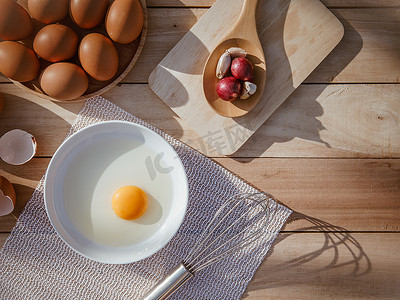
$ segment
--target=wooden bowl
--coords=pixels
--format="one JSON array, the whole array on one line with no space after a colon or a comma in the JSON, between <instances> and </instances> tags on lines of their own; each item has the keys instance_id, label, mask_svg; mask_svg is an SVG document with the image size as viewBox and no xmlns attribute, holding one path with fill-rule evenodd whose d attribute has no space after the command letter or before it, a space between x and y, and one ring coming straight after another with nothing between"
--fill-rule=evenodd
<instances>
[{"instance_id":1,"label":"wooden bowl","mask_svg":"<svg viewBox=\"0 0 400 300\"><path fill-rule=\"evenodd\" d=\"M113 43L117 50L119 58L119 65L116 75L108 81L98 81L88 75L89 82L89 86L86 92L80 97L70 100L61 100L50 97L44 93L40 86L39 80L39 76L44 69L52 63L44 60L40 58L40 69L39 74L34 80L26 82L20 82L13 80L11 80L15 85L30 93L45 99L53 101L67 102L74 101L80 101L88 99L94 96L102 94L118 84L130 71L137 61L144 46L148 28L148 14L145 0L139 0L143 9L144 19L142 32L136 40L128 44L120 44L113 42ZM73 29L78 36L80 41L85 35L94 32L98 32L108 37L105 27L104 22L92 29L83 29L76 25L71 19L68 13L67 17L57 23L65 25ZM22 41L23 43L32 48L34 37L36 36L37 32L47 25L40 22L32 18L33 28L33 33L30 38ZM77 53L73 58L66 61L71 62L81 66ZM18 0L17 2L28 11L27 4L27 0Z\"/></svg>"},{"instance_id":2,"label":"wooden bowl","mask_svg":"<svg viewBox=\"0 0 400 300\"><path fill-rule=\"evenodd\" d=\"M234 118L242 116L250 112L258 103L261 100L266 82L266 65L262 47L256 43L243 39L231 38L218 45L210 55L203 71L203 91L207 102L214 111L222 116ZM219 59L225 50L229 49L231 47L239 47L246 50L248 54L246 57L252 64L254 68L254 82L257 86L257 91L247 99L242 99L238 98L232 101L225 101L220 98L216 90L217 85L220 80L216 76L216 67Z\"/></svg>"}]
</instances>

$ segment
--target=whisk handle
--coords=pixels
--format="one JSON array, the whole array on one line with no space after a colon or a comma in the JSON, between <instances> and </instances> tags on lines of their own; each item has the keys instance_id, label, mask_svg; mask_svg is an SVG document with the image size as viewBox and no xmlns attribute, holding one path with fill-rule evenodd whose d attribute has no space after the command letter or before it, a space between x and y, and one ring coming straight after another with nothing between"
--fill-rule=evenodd
<instances>
[{"instance_id":1,"label":"whisk handle","mask_svg":"<svg viewBox=\"0 0 400 300\"><path fill-rule=\"evenodd\" d=\"M194 275L187 269L183 263L181 263L174 269L161 281L146 294L141 300L162 300L167 299L171 295L185 282Z\"/></svg>"}]
</instances>

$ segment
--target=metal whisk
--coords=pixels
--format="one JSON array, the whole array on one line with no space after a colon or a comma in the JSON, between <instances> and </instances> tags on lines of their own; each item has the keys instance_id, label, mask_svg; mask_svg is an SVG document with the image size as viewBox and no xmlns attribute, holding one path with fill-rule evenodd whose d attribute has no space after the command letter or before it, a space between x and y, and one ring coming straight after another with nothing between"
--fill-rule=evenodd
<instances>
[{"instance_id":1,"label":"metal whisk","mask_svg":"<svg viewBox=\"0 0 400 300\"><path fill-rule=\"evenodd\" d=\"M234 253L242 249L263 235L266 231L269 215L269 201L272 200L272 196L265 193L244 193L235 195L225 202L217 211L204 230L196 240L195 244L184 260L175 268L160 282L143 297L142 300L159 300L166 299L174 293L177 289L197 272Z\"/></svg>"}]
</instances>

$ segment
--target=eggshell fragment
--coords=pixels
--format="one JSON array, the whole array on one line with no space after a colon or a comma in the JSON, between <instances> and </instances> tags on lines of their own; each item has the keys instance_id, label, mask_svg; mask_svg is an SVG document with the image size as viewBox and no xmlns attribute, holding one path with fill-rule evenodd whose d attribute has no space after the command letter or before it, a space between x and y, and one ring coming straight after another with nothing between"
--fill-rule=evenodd
<instances>
[{"instance_id":1,"label":"eggshell fragment","mask_svg":"<svg viewBox=\"0 0 400 300\"><path fill-rule=\"evenodd\" d=\"M79 26L86 29L92 28L100 24L104 19L107 9L109 1L107 0L70 0L70 15L72 20Z\"/></svg>"},{"instance_id":2,"label":"eggshell fragment","mask_svg":"<svg viewBox=\"0 0 400 300\"><path fill-rule=\"evenodd\" d=\"M0 0L0 38L6 40L21 40L27 38L31 35L33 29L31 19L27 11L19 4L12 0Z\"/></svg>"},{"instance_id":3,"label":"eggshell fragment","mask_svg":"<svg viewBox=\"0 0 400 300\"><path fill-rule=\"evenodd\" d=\"M64 62L59 62L51 65L46 68L43 72L40 77L40 83L41 87L46 94L54 98L61 100L71 100L79 97L87 90L88 86L88 78L84 71L78 66L72 63Z\"/></svg>"},{"instance_id":4,"label":"eggshell fragment","mask_svg":"<svg viewBox=\"0 0 400 300\"><path fill-rule=\"evenodd\" d=\"M0 139L0 157L7 163L14 165L19 165L23 164L27 162L35 155L36 151L37 144L35 138L29 133L19 129L14 129L4 134Z\"/></svg>"},{"instance_id":5,"label":"eggshell fragment","mask_svg":"<svg viewBox=\"0 0 400 300\"><path fill-rule=\"evenodd\" d=\"M101 34L97 33L92 33L85 36L82 40L79 47L78 53L81 64L85 71L91 76L95 79L101 81L105 81L111 79L116 73L118 69L119 60L117 51L113 43L108 38Z\"/></svg>"},{"instance_id":6,"label":"eggshell fragment","mask_svg":"<svg viewBox=\"0 0 400 300\"><path fill-rule=\"evenodd\" d=\"M69 0L28 0L28 9L33 18L43 23L48 24L56 22L61 20L66 17L68 13L69 5Z\"/></svg>"},{"instance_id":7,"label":"eggshell fragment","mask_svg":"<svg viewBox=\"0 0 400 300\"><path fill-rule=\"evenodd\" d=\"M0 216L3 216L8 214L12 212L14 209L16 201L16 196L15 191L12 185L9 180L2 176L0 176Z\"/></svg>"},{"instance_id":8,"label":"eggshell fragment","mask_svg":"<svg viewBox=\"0 0 400 300\"><path fill-rule=\"evenodd\" d=\"M107 13L105 21L106 29L108 34L112 40L118 43L125 44L129 43L133 41L138 37L142 30L144 21L143 10L139 1L137 0L115 0L111 5Z\"/></svg>"},{"instance_id":9,"label":"eggshell fragment","mask_svg":"<svg viewBox=\"0 0 400 300\"><path fill-rule=\"evenodd\" d=\"M18 42L10 41L4 41L0 43L0 72L11 79L22 82L33 80L37 75L40 67L40 63L38 58L33 50L22 44Z\"/></svg>"},{"instance_id":10,"label":"eggshell fragment","mask_svg":"<svg viewBox=\"0 0 400 300\"><path fill-rule=\"evenodd\" d=\"M53 62L57 62L61 61L66 60L74 56L77 50L78 44L78 37L76 33L70 28L66 26L59 24L52 24L44 27L39 31L35 37L33 44L33 48L36 53L42 58L48 61Z\"/></svg>"}]
</instances>

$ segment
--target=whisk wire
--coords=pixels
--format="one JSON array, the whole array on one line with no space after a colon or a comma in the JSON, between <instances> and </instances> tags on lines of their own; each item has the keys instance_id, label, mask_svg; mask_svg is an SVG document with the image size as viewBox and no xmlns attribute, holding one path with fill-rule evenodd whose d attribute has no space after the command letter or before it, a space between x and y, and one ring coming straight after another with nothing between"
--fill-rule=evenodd
<instances>
[{"instance_id":1,"label":"whisk wire","mask_svg":"<svg viewBox=\"0 0 400 300\"><path fill-rule=\"evenodd\" d=\"M218 251L228 245L237 238L242 235L245 235L243 231L236 234L220 245L212 251L203 257L201 257L204 253L210 249L212 245L216 243L225 233L233 227L252 211L249 210L238 218L222 232L217 235L213 240L209 239L212 234L215 233L214 231L241 202L241 201L250 200L261 206L265 215L265 225L268 223L269 216L268 205L271 198L269 194L261 193L257 193L255 194L243 194L233 197L223 204L217 212L201 235L196 244L192 249L187 257L184 261L186 265L190 268L192 272L196 272L210 265L232 253L247 246L259 237L266 227L266 226L260 226L259 229L249 235L233 246L227 249L210 260L206 261L208 259ZM228 205L234 201L238 201L219 222L213 225L213 222L226 207ZM210 242L197 255L193 255L207 242ZM265 200L265 199L252 198L257 195L261 195L269 197ZM253 216L247 221L251 223L255 216ZM204 239L203 238L206 233L208 233Z\"/></svg>"},{"instance_id":2,"label":"whisk wire","mask_svg":"<svg viewBox=\"0 0 400 300\"><path fill-rule=\"evenodd\" d=\"M243 214L232 223L223 231L219 234L207 245L209 247L202 249L204 250L200 252L191 260L196 261L197 258L202 256L204 252L205 252L214 244L220 241L218 240L223 237L225 233L235 226L238 223L245 217L249 214L248 210L247 214ZM219 246L206 256L201 259L200 261L196 262L196 264L201 264L201 262L205 260L221 248L228 244L237 237L243 234L243 232L240 232ZM229 214L235 207L236 209L236 204L228 213ZM217 228L218 226L222 221L218 222L220 223L214 228ZM222 219L223 220L224 220L226 216Z\"/></svg>"},{"instance_id":3,"label":"whisk wire","mask_svg":"<svg viewBox=\"0 0 400 300\"><path fill-rule=\"evenodd\" d=\"M211 265L233 253L249 245L267 231L267 227L270 217L270 201L274 199L270 194L264 193L242 193L232 197L221 206L200 235L192 249L184 260L150 291L146 294L142 300L156 300L166 299L172 294L197 272ZM218 226L223 226L231 220L235 220L226 229L219 233ZM215 249L212 248L216 241L219 242L222 236L226 237L225 241ZM223 213L226 207L232 203L235 205L227 213ZM237 209L240 203L244 204L242 208ZM248 216L244 222L241 222L245 216ZM255 205L263 209L255 209ZM219 222L216 218L222 218ZM222 251L218 255L217 251ZM235 228L236 224L239 228ZM230 215L229 219L226 218Z\"/></svg>"},{"instance_id":4,"label":"whisk wire","mask_svg":"<svg viewBox=\"0 0 400 300\"><path fill-rule=\"evenodd\" d=\"M232 197L222 205L217 211L205 229L201 234L197 241L201 241L200 243L196 243L194 247L193 246L189 253L184 260L184 261L188 262L188 261L192 260L192 257L198 250L209 238L215 228L226 218L228 214L227 213L221 221L220 219L220 223L214 224L214 220L218 217L222 210L224 210L226 206L230 204L234 199L234 197ZM208 232L207 236L204 239L204 235ZM239 201L235 206L239 205ZM213 228L209 229L213 226Z\"/></svg>"},{"instance_id":5,"label":"whisk wire","mask_svg":"<svg viewBox=\"0 0 400 300\"><path fill-rule=\"evenodd\" d=\"M217 256L211 259L206 263L200 267L197 266L199 266L206 260L216 252L220 249L227 245L238 236L242 233L238 233L227 241L222 244L209 253L209 254L202 258L191 267L195 270L193 271L196 272L209 265L212 264L222 258L239 249L239 248L243 248L245 246L242 244L237 244L234 246L224 251ZM254 237L262 231L262 229L259 229L259 230L243 240L245 241L249 240L249 242L252 242ZM245 243L246 246L249 243Z\"/></svg>"},{"instance_id":6,"label":"whisk wire","mask_svg":"<svg viewBox=\"0 0 400 300\"><path fill-rule=\"evenodd\" d=\"M209 224L204 232L204 233L208 232L208 234L203 240L201 236L199 240L202 240L202 242L198 243L197 247L192 247L197 249L194 251L191 257L189 255L189 257L191 261L195 261L197 257L199 257L212 245L217 242L219 238L223 236L223 234L233 227L239 220L245 216L243 215L229 226L221 233L209 244L207 248L205 248L195 256L193 257L194 253L207 241L209 241L210 236L214 233L214 231L227 217L239 204L239 202L216 224L215 224L211 230L209 228L215 219L223 209L218 210L217 212ZM229 204L230 203L226 202L223 208L225 208L227 204Z\"/></svg>"},{"instance_id":7,"label":"whisk wire","mask_svg":"<svg viewBox=\"0 0 400 300\"><path fill-rule=\"evenodd\" d=\"M237 244L236 246L232 247L227 250L223 252L217 256L211 259L202 265L201 266L197 266L193 269L196 270L193 272L197 272L211 265L229 255L239 250L244 248L248 245L252 243L254 240L258 238L258 236L251 236L253 237L248 237L246 240L248 241L243 244ZM261 232L261 228L258 233L260 234Z\"/></svg>"}]
</instances>

